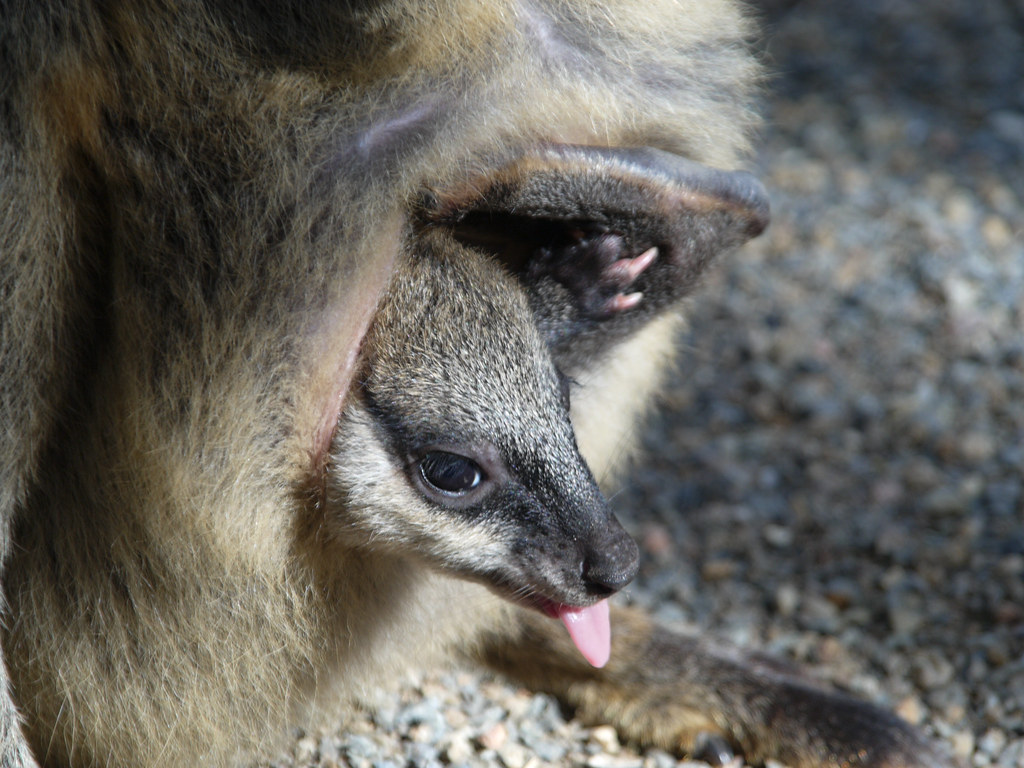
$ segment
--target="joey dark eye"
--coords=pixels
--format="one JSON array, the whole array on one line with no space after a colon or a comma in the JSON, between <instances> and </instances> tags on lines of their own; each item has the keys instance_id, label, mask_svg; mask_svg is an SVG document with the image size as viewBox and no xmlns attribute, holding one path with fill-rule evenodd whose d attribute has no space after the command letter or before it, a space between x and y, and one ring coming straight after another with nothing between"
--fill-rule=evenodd
<instances>
[{"instance_id":1,"label":"joey dark eye","mask_svg":"<svg viewBox=\"0 0 1024 768\"><path fill-rule=\"evenodd\" d=\"M423 480L430 486L446 494L460 495L467 493L480 485L486 479L482 469L474 460L457 454L435 451L428 454L419 461L419 471Z\"/></svg>"}]
</instances>

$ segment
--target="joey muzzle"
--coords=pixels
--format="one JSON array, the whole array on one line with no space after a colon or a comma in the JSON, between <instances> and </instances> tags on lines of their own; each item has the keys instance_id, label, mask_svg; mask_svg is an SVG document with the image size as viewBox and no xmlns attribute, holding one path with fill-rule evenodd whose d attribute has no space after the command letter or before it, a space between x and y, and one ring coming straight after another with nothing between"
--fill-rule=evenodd
<instances>
[{"instance_id":1,"label":"joey muzzle","mask_svg":"<svg viewBox=\"0 0 1024 768\"><path fill-rule=\"evenodd\" d=\"M582 575L587 593L593 596L602 598L610 596L630 583L636 575L638 568L638 547L614 516L609 515L608 522L600 528L584 550L582 566Z\"/></svg>"},{"instance_id":2,"label":"joey muzzle","mask_svg":"<svg viewBox=\"0 0 1024 768\"><path fill-rule=\"evenodd\" d=\"M547 614L562 621L576 647L588 662L596 667L604 667L610 656L610 624L607 598L628 584L636 575L638 568L638 547L609 509L603 497L594 483L592 496L585 512L589 523L578 527L586 533L576 540L579 563L579 574L587 601L597 601L585 606L573 606L549 601L541 607Z\"/></svg>"}]
</instances>

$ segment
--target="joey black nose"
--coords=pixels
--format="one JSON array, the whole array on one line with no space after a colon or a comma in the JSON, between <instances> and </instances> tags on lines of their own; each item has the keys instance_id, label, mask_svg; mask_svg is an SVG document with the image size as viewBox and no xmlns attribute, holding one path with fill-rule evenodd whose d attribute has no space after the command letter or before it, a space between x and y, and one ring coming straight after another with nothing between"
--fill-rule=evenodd
<instances>
[{"instance_id":1,"label":"joey black nose","mask_svg":"<svg viewBox=\"0 0 1024 768\"><path fill-rule=\"evenodd\" d=\"M618 529L606 537L587 552L583 564L583 577L588 595L599 597L606 597L625 587L636 575L638 568L638 547L631 537L616 523L614 527Z\"/></svg>"}]
</instances>

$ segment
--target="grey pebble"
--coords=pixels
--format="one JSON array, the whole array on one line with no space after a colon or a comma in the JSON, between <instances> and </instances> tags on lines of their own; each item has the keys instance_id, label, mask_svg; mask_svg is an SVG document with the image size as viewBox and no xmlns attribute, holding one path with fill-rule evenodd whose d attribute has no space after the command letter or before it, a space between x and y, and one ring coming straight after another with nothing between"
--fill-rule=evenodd
<instances>
[{"instance_id":1,"label":"grey pebble","mask_svg":"<svg viewBox=\"0 0 1024 768\"><path fill-rule=\"evenodd\" d=\"M1024 768L1024 738L1018 738L1003 749L996 763L1003 768Z\"/></svg>"},{"instance_id":2,"label":"grey pebble","mask_svg":"<svg viewBox=\"0 0 1024 768\"><path fill-rule=\"evenodd\" d=\"M377 747L371 739L364 736L354 735L345 739L342 749L346 757L352 760L369 759L375 756L378 750Z\"/></svg>"}]
</instances>

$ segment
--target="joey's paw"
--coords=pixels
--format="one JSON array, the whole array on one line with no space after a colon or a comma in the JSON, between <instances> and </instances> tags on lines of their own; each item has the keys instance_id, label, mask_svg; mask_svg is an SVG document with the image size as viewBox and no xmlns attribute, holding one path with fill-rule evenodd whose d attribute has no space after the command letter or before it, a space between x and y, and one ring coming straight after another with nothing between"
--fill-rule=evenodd
<instances>
[{"instance_id":1,"label":"joey's paw","mask_svg":"<svg viewBox=\"0 0 1024 768\"><path fill-rule=\"evenodd\" d=\"M562 287L574 308L576 317L603 320L636 308L643 301L643 292L633 290L638 279L658 258L658 248L650 247L636 255L629 255L626 241L621 235L607 232L590 235L575 230L566 244L541 248L530 263L528 280L537 281L551 279Z\"/></svg>"},{"instance_id":2,"label":"joey's paw","mask_svg":"<svg viewBox=\"0 0 1024 768\"><path fill-rule=\"evenodd\" d=\"M764 710L765 740L752 746L750 751L760 757L776 756L796 768L958 768L955 760L915 728L889 711L835 692L823 691L783 680L772 696L772 703Z\"/></svg>"},{"instance_id":3,"label":"joey's paw","mask_svg":"<svg viewBox=\"0 0 1024 768\"><path fill-rule=\"evenodd\" d=\"M447 187L425 187L415 207L423 226L449 228L457 240L493 255L524 283L537 324L558 365L568 373L588 370L607 351L675 307L692 290L715 257L759 235L769 223L769 207L765 188L748 173L713 168L656 148L547 144L525 149L505 165Z\"/></svg>"},{"instance_id":4,"label":"joey's paw","mask_svg":"<svg viewBox=\"0 0 1024 768\"><path fill-rule=\"evenodd\" d=\"M655 260L659 256L657 247L651 247L636 257L624 257L613 262L605 271L606 275L604 282L618 289L618 292L606 301L603 308L606 316L631 309L639 305L643 298L643 293L638 291L626 294L625 289L633 285L639 275L645 271Z\"/></svg>"},{"instance_id":5,"label":"joey's paw","mask_svg":"<svg viewBox=\"0 0 1024 768\"><path fill-rule=\"evenodd\" d=\"M685 292L685 282L675 280L678 267L663 248L648 245L635 237L606 231L590 234L572 230L561 243L539 247L533 254L523 275L537 326L548 343L559 365L569 371L584 367L607 347L649 322Z\"/></svg>"},{"instance_id":6,"label":"joey's paw","mask_svg":"<svg viewBox=\"0 0 1024 768\"><path fill-rule=\"evenodd\" d=\"M712 763L729 760L729 746L754 766L773 759L791 768L962 768L946 752L917 729L889 711L839 692L818 686L786 664L717 645L655 626L640 660L634 662L639 677L628 690L636 697L618 704L606 689L592 704L626 714L616 722L631 738L698 757Z\"/></svg>"}]
</instances>

